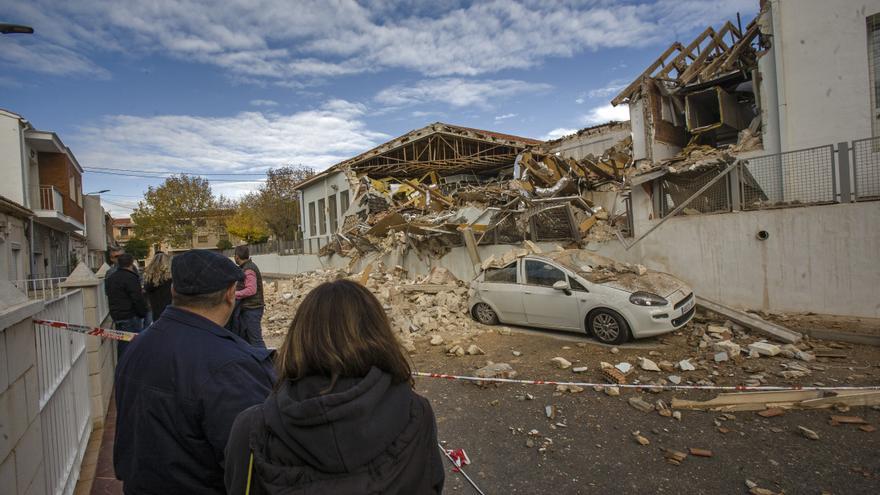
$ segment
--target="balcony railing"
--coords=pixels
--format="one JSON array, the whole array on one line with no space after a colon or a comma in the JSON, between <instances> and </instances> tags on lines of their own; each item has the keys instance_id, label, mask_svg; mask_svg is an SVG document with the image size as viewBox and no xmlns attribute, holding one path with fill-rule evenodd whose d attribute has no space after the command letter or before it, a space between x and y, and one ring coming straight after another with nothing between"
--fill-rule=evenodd
<instances>
[{"instance_id":1,"label":"balcony railing","mask_svg":"<svg viewBox=\"0 0 880 495\"><path fill-rule=\"evenodd\" d=\"M53 186L48 186L40 185L40 208L46 210L54 210L63 213L63 197L61 192Z\"/></svg>"}]
</instances>

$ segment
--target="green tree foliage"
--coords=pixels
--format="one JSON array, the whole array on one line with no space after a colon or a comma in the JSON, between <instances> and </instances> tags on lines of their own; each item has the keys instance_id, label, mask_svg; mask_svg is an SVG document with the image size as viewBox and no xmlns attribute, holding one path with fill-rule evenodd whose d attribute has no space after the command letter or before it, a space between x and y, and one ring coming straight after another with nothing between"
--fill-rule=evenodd
<instances>
[{"instance_id":1,"label":"green tree foliage","mask_svg":"<svg viewBox=\"0 0 880 495\"><path fill-rule=\"evenodd\" d=\"M168 242L174 246L191 247L196 226L195 221L203 212L218 208L223 200L219 201L214 197L207 179L182 174L169 177L160 185L156 187L150 186L145 194L144 198L133 211L131 217L136 226L135 231L137 236L149 243Z\"/></svg>"},{"instance_id":2,"label":"green tree foliage","mask_svg":"<svg viewBox=\"0 0 880 495\"><path fill-rule=\"evenodd\" d=\"M149 252L149 243L145 240L138 237L134 237L129 239L125 246L125 251L136 259L145 259Z\"/></svg>"},{"instance_id":3,"label":"green tree foliage","mask_svg":"<svg viewBox=\"0 0 880 495\"><path fill-rule=\"evenodd\" d=\"M220 240L219 240L216 246L218 250L226 250L231 249L233 248L233 244L227 239L222 239Z\"/></svg>"},{"instance_id":4,"label":"green tree foliage","mask_svg":"<svg viewBox=\"0 0 880 495\"><path fill-rule=\"evenodd\" d=\"M293 188L296 184L313 175L314 171L310 168L302 166L288 166L275 169L267 170L267 180L258 190L254 205L270 233L281 239L292 239L298 229L300 215L296 192Z\"/></svg>"},{"instance_id":5,"label":"green tree foliage","mask_svg":"<svg viewBox=\"0 0 880 495\"><path fill-rule=\"evenodd\" d=\"M259 206L261 196L257 193L249 193L241 198L237 206L236 213L226 220L226 228L229 233L242 239L249 244L254 244L264 242L268 239L270 232L264 215Z\"/></svg>"}]
</instances>

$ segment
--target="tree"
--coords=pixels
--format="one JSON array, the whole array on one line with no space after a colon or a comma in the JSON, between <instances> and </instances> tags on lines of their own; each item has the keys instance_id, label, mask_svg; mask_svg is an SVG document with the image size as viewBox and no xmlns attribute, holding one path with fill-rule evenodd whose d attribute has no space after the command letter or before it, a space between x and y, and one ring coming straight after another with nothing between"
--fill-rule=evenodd
<instances>
[{"instance_id":1,"label":"tree","mask_svg":"<svg viewBox=\"0 0 880 495\"><path fill-rule=\"evenodd\" d=\"M222 239L220 240L219 240L216 246L218 250L225 250L232 249L233 247L232 243L227 239Z\"/></svg>"},{"instance_id":2,"label":"tree","mask_svg":"<svg viewBox=\"0 0 880 495\"><path fill-rule=\"evenodd\" d=\"M149 243L145 240L138 237L133 237L124 245L125 252L131 255L136 259L145 259L149 252Z\"/></svg>"},{"instance_id":3,"label":"tree","mask_svg":"<svg viewBox=\"0 0 880 495\"><path fill-rule=\"evenodd\" d=\"M168 242L175 246L192 246L192 240L196 227L195 220L205 212L216 208L220 205L214 197L207 179L182 174L169 177L160 185L156 187L150 186L131 216L135 226L136 235L148 243Z\"/></svg>"},{"instance_id":4,"label":"tree","mask_svg":"<svg viewBox=\"0 0 880 495\"><path fill-rule=\"evenodd\" d=\"M270 233L264 215L259 206L260 199L258 193L249 193L242 197L237 206L237 210L235 214L226 220L226 228L229 233L243 239L246 243L251 244L265 242L268 238Z\"/></svg>"},{"instance_id":5,"label":"tree","mask_svg":"<svg viewBox=\"0 0 880 495\"><path fill-rule=\"evenodd\" d=\"M267 181L259 187L255 205L268 230L278 238L283 239L292 239L299 227L299 206L294 185L315 174L312 169L304 166L287 166L276 169L267 170Z\"/></svg>"}]
</instances>

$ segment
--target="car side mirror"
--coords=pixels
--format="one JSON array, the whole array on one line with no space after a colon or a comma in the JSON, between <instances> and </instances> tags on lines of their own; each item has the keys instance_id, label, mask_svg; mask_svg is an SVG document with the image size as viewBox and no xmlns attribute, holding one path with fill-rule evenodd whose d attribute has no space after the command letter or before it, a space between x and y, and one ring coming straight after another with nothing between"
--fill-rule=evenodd
<instances>
[{"instance_id":1,"label":"car side mirror","mask_svg":"<svg viewBox=\"0 0 880 495\"><path fill-rule=\"evenodd\" d=\"M570 295L571 291L567 282L563 280L561 280L556 282L552 285L553 289L560 290L564 291L566 295Z\"/></svg>"}]
</instances>

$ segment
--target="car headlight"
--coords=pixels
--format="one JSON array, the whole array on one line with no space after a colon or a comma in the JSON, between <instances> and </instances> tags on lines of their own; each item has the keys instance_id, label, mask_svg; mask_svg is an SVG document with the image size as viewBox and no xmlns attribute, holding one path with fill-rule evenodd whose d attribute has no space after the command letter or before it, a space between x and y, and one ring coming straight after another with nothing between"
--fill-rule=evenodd
<instances>
[{"instance_id":1,"label":"car headlight","mask_svg":"<svg viewBox=\"0 0 880 495\"><path fill-rule=\"evenodd\" d=\"M639 291L632 294L629 299L631 303L641 306L662 306L668 304L668 301L664 298L652 293L641 291Z\"/></svg>"}]
</instances>

